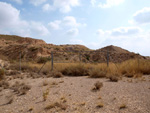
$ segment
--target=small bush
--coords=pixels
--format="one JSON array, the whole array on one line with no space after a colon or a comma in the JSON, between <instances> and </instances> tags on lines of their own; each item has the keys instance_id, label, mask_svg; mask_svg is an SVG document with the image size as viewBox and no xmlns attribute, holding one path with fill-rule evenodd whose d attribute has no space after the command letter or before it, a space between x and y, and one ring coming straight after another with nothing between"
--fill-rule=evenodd
<instances>
[{"instance_id":1,"label":"small bush","mask_svg":"<svg viewBox=\"0 0 150 113\"><path fill-rule=\"evenodd\" d=\"M119 78L120 77L113 75L115 76L109 76L110 81L114 82L118 82Z\"/></svg>"},{"instance_id":2,"label":"small bush","mask_svg":"<svg viewBox=\"0 0 150 113\"><path fill-rule=\"evenodd\" d=\"M37 62L38 63L45 63L51 59L47 57L40 57Z\"/></svg>"},{"instance_id":3,"label":"small bush","mask_svg":"<svg viewBox=\"0 0 150 113\"><path fill-rule=\"evenodd\" d=\"M119 108L119 109L123 109L127 108L126 104L121 104Z\"/></svg>"},{"instance_id":4,"label":"small bush","mask_svg":"<svg viewBox=\"0 0 150 113\"><path fill-rule=\"evenodd\" d=\"M24 83L19 83L18 81L16 82L15 83L11 88L15 93L16 91L16 94L20 95L24 95L28 92L27 91L31 89L31 86L27 85Z\"/></svg>"},{"instance_id":5,"label":"small bush","mask_svg":"<svg viewBox=\"0 0 150 113\"><path fill-rule=\"evenodd\" d=\"M52 77L57 78L63 77L62 73L57 71L53 71L51 74Z\"/></svg>"},{"instance_id":6,"label":"small bush","mask_svg":"<svg viewBox=\"0 0 150 113\"><path fill-rule=\"evenodd\" d=\"M50 73L50 69L46 68L43 68L41 71L42 74L47 75Z\"/></svg>"},{"instance_id":7,"label":"small bush","mask_svg":"<svg viewBox=\"0 0 150 113\"><path fill-rule=\"evenodd\" d=\"M106 71L103 71L97 68L98 69L91 69L89 72L89 76L92 78L99 78L106 77Z\"/></svg>"},{"instance_id":8,"label":"small bush","mask_svg":"<svg viewBox=\"0 0 150 113\"><path fill-rule=\"evenodd\" d=\"M43 82L43 86L47 86L48 84L48 83L45 79Z\"/></svg>"},{"instance_id":9,"label":"small bush","mask_svg":"<svg viewBox=\"0 0 150 113\"><path fill-rule=\"evenodd\" d=\"M127 73L126 72L125 77L132 78L134 77L134 74L132 73Z\"/></svg>"},{"instance_id":10,"label":"small bush","mask_svg":"<svg viewBox=\"0 0 150 113\"><path fill-rule=\"evenodd\" d=\"M97 103L96 109L97 108L101 108L105 105L101 102Z\"/></svg>"},{"instance_id":11,"label":"small bush","mask_svg":"<svg viewBox=\"0 0 150 113\"><path fill-rule=\"evenodd\" d=\"M88 69L83 65L79 64L77 65L73 65L64 69L61 71L63 75L74 76L87 76L88 74Z\"/></svg>"},{"instance_id":12,"label":"small bush","mask_svg":"<svg viewBox=\"0 0 150 113\"><path fill-rule=\"evenodd\" d=\"M45 89L47 90L43 92L43 101L46 101L49 94L49 89Z\"/></svg>"},{"instance_id":13,"label":"small bush","mask_svg":"<svg viewBox=\"0 0 150 113\"><path fill-rule=\"evenodd\" d=\"M98 81L94 84L94 88L93 86L92 91L96 91L100 90L103 86L103 83Z\"/></svg>"}]
</instances>

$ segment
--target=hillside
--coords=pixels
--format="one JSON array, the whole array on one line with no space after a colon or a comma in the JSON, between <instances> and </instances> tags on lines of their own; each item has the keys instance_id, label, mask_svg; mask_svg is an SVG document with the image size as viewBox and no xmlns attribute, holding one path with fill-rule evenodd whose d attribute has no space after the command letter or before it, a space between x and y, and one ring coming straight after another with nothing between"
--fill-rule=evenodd
<instances>
[{"instance_id":1,"label":"hillside","mask_svg":"<svg viewBox=\"0 0 150 113\"><path fill-rule=\"evenodd\" d=\"M42 40L29 38L27 37L22 37L10 35L0 35L0 52L1 56L3 56L13 60L19 60L20 56L20 52L22 60L32 60L36 61L38 58L43 57L51 57L51 53L53 50L54 56L54 60L57 61L69 61L73 62L81 60L84 62L106 62L107 54L109 54L109 61L112 62L121 62L130 59L138 58L142 59L146 58L138 54L133 53L119 47L111 45L97 50L91 50L88 48L82 45L60 45L48 44Z\"/></svg>"}]
</instances>

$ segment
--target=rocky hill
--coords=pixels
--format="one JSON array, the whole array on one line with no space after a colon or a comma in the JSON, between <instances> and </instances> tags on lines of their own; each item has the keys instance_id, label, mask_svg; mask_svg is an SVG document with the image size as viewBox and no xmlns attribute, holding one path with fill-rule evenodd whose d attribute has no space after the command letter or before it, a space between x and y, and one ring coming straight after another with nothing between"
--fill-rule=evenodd
<instances>
[{"instance_id":1,"label":"rocky hill","mask_svg":"<svg viewBox=\"0 0 150 113\"><path fill-rule=\"evenodd\" d=\"M10 60L19 60L21 54L21 56L22 60L29 61L29 60L36 61L38 58L43 57L50 57L51 59L51 52L53 52L55 62L56 61L61 62L65 61L72 62L70 61L76 62L74 61L93 62L106 62L107 58L108 55L109 57L109 61L112 62L121 62L130 59L138 58L142 59L147 58L138 54L133 53L119 47L113 46L114 45L109 46L96 50L91 50L88 48L82 45L60 45L48 44L42 40L29 38L27 37L23 37L8 35L0 35L0 57L5 57Z\"/></svg>"}]
</instances>

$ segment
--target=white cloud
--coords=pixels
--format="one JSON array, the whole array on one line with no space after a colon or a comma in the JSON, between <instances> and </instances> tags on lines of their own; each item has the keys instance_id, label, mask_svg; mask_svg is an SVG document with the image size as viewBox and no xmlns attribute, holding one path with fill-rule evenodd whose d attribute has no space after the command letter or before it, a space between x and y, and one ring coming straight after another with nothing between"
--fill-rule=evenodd
<instances>
[{"instance_id":1,"label":"white cloud","mask_svg":"<svg viewBox=\"0 0 150 113\"><path fill-rule=\"evenodd\" d=\"M98 29L96 32L97 35L104 35L105 33L106 32L101 29Z\"/></svg>"},{"instance_id":2,"label":"white cloud","mask_svg":"<svg viewBox=\"0 0 150 113\"><path fill-rule=\"evenodd\" d=\"M147 7L143 8L143 9L136 12L133 17L134 21L139 24L145 24L150 23L150 7Z\"/></svg>"},{"instance_id":3,"label":"white cloud","mask_svg":"<svg viewBox=\"0 0 150 113\"><path fill-rule=\"evenodd\" d=\"M65 33L70 36L74 36L78 35L79 32L77 28L73 28L69 30Z\"/></svg>"},{"instance_id":4,"label":"white cloud","mask_svg":"<svg viewBox=\"0 0 150 113\"><path fill-rule=\"evenodd\" d=\"M35 33L36 34L38 35L36 36L40 35L41 36L45 36L49 34L49 32L47 28L42 24L40 22L36 22L32 21L31 24L31 31Z\"/></svg>"},{"instance_id":5,"label":"white cloud","mask_svg":"<svg viewBox=\"0 0 150 113\"><path fill-rule=\"evenodd\" d=\"M53 11L58 9L59 11L63 13L67 13L71 11L73 6L74 7L75 7L80 5L79 0L51 0L53 1L51 6L49 3L48 5L48 3L44 5L43 5L42 9L44 10L42 11ZM36 0L38 1L34 0L30 0L32 4L36 6L41 4L45 2L46 1L48 0Z\"/></svg>"},{"instance_id":6,"label":"white cloud","mask_svg":"<svg viewBox=\"0 0 150 113\"><path fill-rule=\"evenodd\" d=\"M119 27L121 28L112 29L114 30L110 31L112 36L124 36L135 35L141 32L143 30L141 28L137 27Z\"/></svg>"},{"instance_id":7,"label":"white cloud","mask_svg":"<svg viewBox=\"0 0 150 113\"><path fill-rule=\"evenodd\" d=\"M44 10L42 11L50 11L54 10L53 6L51 6L51 5L47 3L48 4L43 5L42 9Z\"/></svg>"},{"instance_id":8,"label":"white cloud","mask_svg":"<svg viewBox=\"0 0 150 113\"><path fill-rule=\"evenodd\" d=\"M13 1L19 4L22 4L24 2L21 0L10 0Z\"/></svg>"},{"instance_id":9,"label":"white cloud","mask_svg":"<svg viewBox=\"0 0 150 113\"><path fill-rule=\"evenodd\" d=\"M41 5L42 4L48 0L30 0L30 3L34 5L35 6Z\"/></svg>"},{"instance_id":10,"label":"white cloud","mask_svg":"<svg viewBox=\"0 0 150 113\"><path fill-rule=\"evenodd\" d=\"M49 34L49 32L47 28L41 23L40 22L36 22L32 21L33 22L28 21L30 22L21 19L20 16L20 11L15 8L10 4L4 2L0 2L0 16L1 14L0 19L0 34L13 34L23 36L45 36Z\"/></svg>"},{"instance_id":11,"label":"white cloud","mask_svg":"<svg viewBox=\"0 0 150 113\"><path fill-rule=\"evenodd\" d=\"M97 35L100 36L113 36L117 37L122 36L127 36L136 35L142 32L142 29L138 27L119 27L121 28L116 28L111 30L105 31L101 29L98 29L96 32Z\"/></svg>"},{"instance_id":12,"label":"white cloud","mask_svg":"<svg viewBox=\"0 0 150 113\"><path fill-rule=\"evenodd\" d=\"M86 27L86 24L85 23L81 23L77 22L76 18L72 16L67 16L65 17L61 20L56 20L52 22L49 22L48 25L49 27L55 30L57 30L61 28L62 27L67 27L71 28L69 27L73 28L84 27Z\"/></svg>"},{"instance_id":13,"label":"white cloud","mask_svg":"<svg viewBox=\"0 0 150 113\"><path fill-rule=\"evenodd\" d=\"M60 29L61 20L60 22L60 20L56 20L53 22L48 23L48 27L49 25L52 29L56 30Z\"/></svg>"},{"instance_id":14,"label":"white cloud","mask_svg":"<svg viewBox=\"0 0 150 113\"><path fill-rule=\"evenodd\" d=\"M106 0L106 3L105 4L101 3L100 2L98 6L102 8L108 8L122 4L125 0Z\"/></svg>"},{"instance_id":15,"label":"white cloud","mask_svg":"<svg viewBox=\"0 0 150 113\"><path fill-rule=\"evenodd\" d=\"M148 55L146 56L150 55L150 50L149 52L150 46L149 47L150 40L150 36L149 32L145 31L138 27L122 27L118 28L112 29L108 31L101 29L97 30L96 33L98 37L97 42L92 42L86 45L89 47L95 49L110 45L113 45L121 47L127 49L127 50L142 54L143 55Z\"/></svg>"},{"instance_id":16,"label":"white cloud","mask_svg":"<svg viewBox=\"0 0 150 113\"><path fill-rule=\"evenodd\" d=\"M59 9L59 11L63 13L67 13L70 12L72 7L75 7L80 5L79 0L53 0L53 6L52 4L53 9Z\"/></svg>"},{"instance_id":17,"label":"white cloud","mask_svg":"<svg viewBox=\"0 0 150 113\"><path fill-rule=\"evenodd\" d=\"M19 25L22 26L23 24L23 26L27 24L25 21L21 20L19 16L20 16L20 11L15 8L10 4L8 4L4 2L0 2L0 16L1 14L0 19L0 28L4 28L2 29L9 27L11 28L12 26L12 28Z\"/></svg>"},{"instance_id":18,"label":"white cloud","mask_svg":"<svg viewBox=\"0 0 150 113\"><path fill-rule=\"evenodd\" d=\"M93 6L95 6L96 2L96 0L91 0L92 7Z\"/></svg>"},{"instance_id":19,"label":"white cloud","mask_svg":"<svg viewBox=\"0 0 150 113\"><path fill-rule=\"evenodd\" d=\"M68 16L64 17L64 18L62 22L64 25L73 27L77 27L81 24L79 23L77 23L75 17L71 16Z\"/></svg>"}]
</instances>

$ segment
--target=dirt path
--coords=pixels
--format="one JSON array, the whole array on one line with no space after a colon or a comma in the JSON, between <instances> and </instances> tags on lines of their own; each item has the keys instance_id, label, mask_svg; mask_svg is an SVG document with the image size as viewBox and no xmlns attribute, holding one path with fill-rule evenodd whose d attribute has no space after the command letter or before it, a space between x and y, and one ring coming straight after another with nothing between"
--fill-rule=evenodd
<instances>
[{"instance_id":1,"label":"dirt path","mask_svg":"<svg viewBox=\"0 0 150 113\"><path fill-rule=\"evenodd\" d=\"M32 79L28 78L11 80L9 83L12 84L16 81L24 82L32 87L25 95L17 96L12 90L8 89L3 89L0 93L0 113L150 113L150 76L144 76L144 78L136 79L128 78L124 78L117 82L111 82L107 79L104 78L100 79L94 79L86 77L74 77L52 78L42 78ZM97 81L102 82L104 86L98 91L91 91ZM13 102L10 104L6 104L9 98L9 97L13 97ZM45 98L45 101L42 100Z\"/></svg>"}]
</instances>

